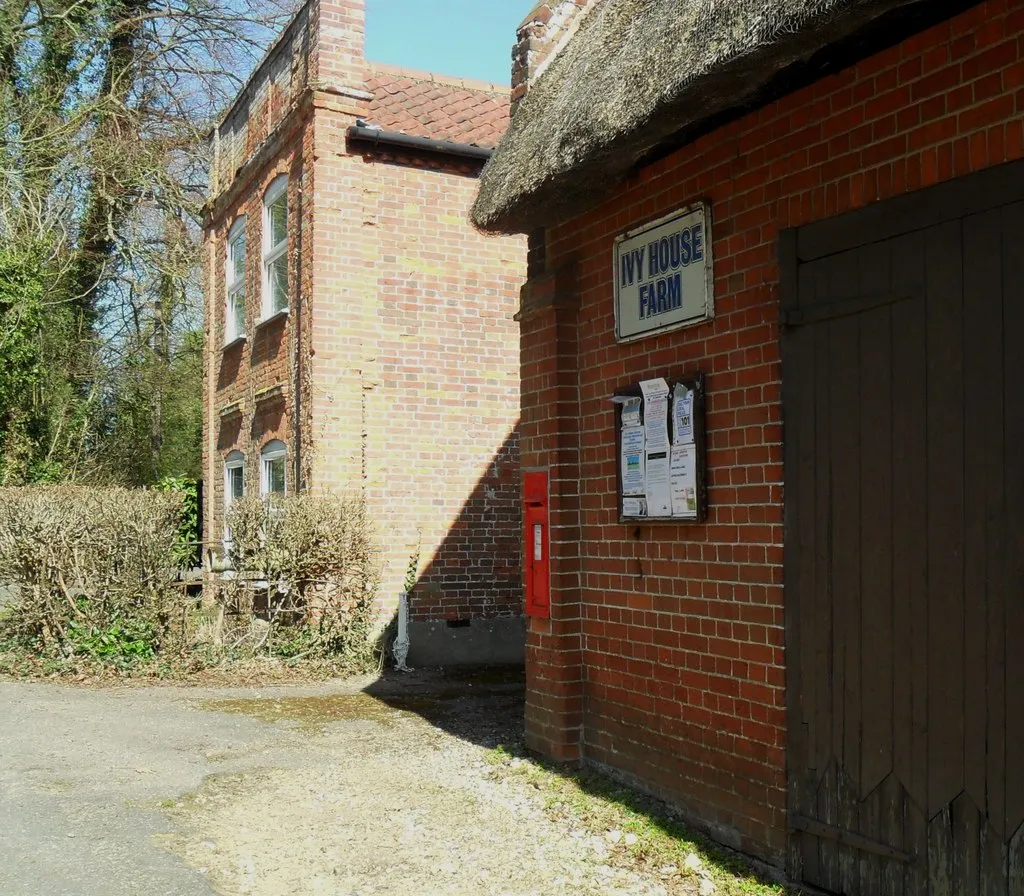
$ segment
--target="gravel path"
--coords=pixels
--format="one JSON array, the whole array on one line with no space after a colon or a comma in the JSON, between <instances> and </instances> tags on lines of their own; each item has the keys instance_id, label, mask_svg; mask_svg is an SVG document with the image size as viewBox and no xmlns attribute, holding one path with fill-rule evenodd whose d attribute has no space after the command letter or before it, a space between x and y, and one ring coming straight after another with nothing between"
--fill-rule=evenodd
<instances>
[{"instance_id":1,"label":"gravel path","mask_svg":"<svg viewBox=\"0 0 1024 896\"><path fill-rule=\"evenodd\" d=\"M420 673L397 680L359 680L325 685L223 690L165 688L94 690L0 681L0 895L9 896L119 896L123 894L280 896L284 894L496 896L622 894L653 896L665 892L658 883L603 864L601 853L546 818L541 796L519 779L495 779L485 758L490 747L517 742L522 710L522 685L509 679L452 681Z\"/></svg>"}]
</instances>

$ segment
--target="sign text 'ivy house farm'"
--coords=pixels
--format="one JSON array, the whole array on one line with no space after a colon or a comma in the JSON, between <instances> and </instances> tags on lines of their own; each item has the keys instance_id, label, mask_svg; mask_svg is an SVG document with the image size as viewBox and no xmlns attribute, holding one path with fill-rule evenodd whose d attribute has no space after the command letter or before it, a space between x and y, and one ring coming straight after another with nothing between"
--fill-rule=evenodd
<instances>
[{"instance_id":1,"label":"sign text 'ivy house farm'","mask_svg":"<svg viewBox=\"0 0 1024 896\"><path fill-rule=\"evenodd\" d=\"M711 254L710 214L707 206L700 203L627 232L615 239L614 266L616 335L619 340L626 340L707 320L713 316L713 280Z\"/></svg>"}]
</instances>

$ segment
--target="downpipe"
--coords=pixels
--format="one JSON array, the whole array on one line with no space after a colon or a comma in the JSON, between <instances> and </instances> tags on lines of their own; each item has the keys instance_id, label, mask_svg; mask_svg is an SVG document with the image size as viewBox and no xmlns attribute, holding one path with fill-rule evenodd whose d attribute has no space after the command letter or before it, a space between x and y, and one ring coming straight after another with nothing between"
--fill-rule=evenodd
<instances>
[{"instance_id":1,"label":"downpipe","mask_svg":"<svg viewBox=\"0 0 1024 896\"><path fill-rule=\"evenodd\" d=\"M399 598L398 629L396 639L392 649L396 671L408 672L413 671L406 663L409 649L409 635L408 631L409 615L409 603L408 592L402 591Z\"/></svg>"}]
</instances>

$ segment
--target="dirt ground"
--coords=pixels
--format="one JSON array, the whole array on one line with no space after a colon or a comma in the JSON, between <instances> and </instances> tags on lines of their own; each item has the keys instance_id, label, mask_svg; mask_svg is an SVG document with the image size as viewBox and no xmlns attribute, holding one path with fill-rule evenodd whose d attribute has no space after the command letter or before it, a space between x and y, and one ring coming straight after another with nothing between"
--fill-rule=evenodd
<instances>
[{"instance_id":1,"label":"dirt ground","mask_svg":"<svg viewBox=\"0 0 1024 896\"><path fill-rule=\"evenodd\" d=\"M118 896L122 894L282 896L286 894L423 894L516 896L558 894L655 896L666 892L659 880L607 864L601 841L553 821L544 810L544 797L523 780L494 775L489 752L497 745L515 746L521 737L522 681L510 673L449 676L417 673L328 684L237 689L142 688L101 690L0 681L0 895L11 896Z\"/></svg>"}]
</instances>

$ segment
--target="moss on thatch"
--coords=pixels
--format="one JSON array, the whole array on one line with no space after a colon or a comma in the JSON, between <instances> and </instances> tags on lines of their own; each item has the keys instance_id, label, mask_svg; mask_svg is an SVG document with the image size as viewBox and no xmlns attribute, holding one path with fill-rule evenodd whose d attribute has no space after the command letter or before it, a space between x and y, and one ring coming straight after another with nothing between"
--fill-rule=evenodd
<instances>
[{"instance_id":1,"label":"moss on thatch","mask_svg":"<svg viewBox=\"0 0 1024 896\"><path fill-rule=\"evenodd\" d=\"M929 0L598 0L577 33L524 97L503 140L482 174L480 191L472 211L473 222L485 231L521 232L577 214L609 194L634 165L675 134L750 103L779 72L862 30L870 22L899 7L928 4Z\"/></svg>"}]
</instances>

